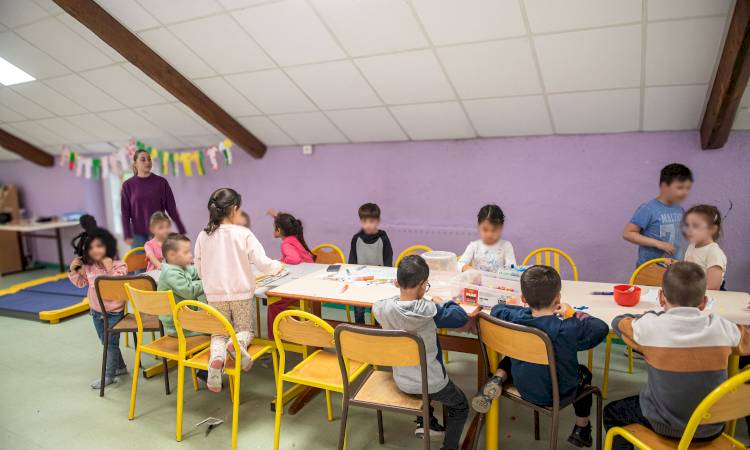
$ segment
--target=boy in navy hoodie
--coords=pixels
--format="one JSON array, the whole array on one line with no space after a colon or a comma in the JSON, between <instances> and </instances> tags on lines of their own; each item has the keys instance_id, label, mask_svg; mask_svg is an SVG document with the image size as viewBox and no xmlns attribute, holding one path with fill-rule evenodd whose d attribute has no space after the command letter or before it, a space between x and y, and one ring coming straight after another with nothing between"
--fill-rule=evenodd
<instances>
[{"instance_id":1,"label":"boy in navy hoodie","mask_svg":"<svg viewBox=\"0 0 750 450\"><path fill-rule=\"evenodd\" d=\"M425 294L429 288L429 268L420 255L406 256L400 263L397 272L397 284L400 289L400 296L378 301L373 306L373 314L384 330L403 330L417 333L424 341L427 363L428 389L430 399L439 401L447 408L447 415L445 429L439 425L430 405L430 436L437 436L444 430L443 450L458 450L461 434L469 412L469 406L465 395L448 377L442 359L442 353L437 336L437 328L460 328L468 322L468 316L463 308L451 301L443 302L435 296L431 301L424 298ZM422 394L421 371L420 366L406 366L393 368L393 378L400 390L408 394ZM419 438L424 435L424 425L419 415L415 433Z\"/></svg>"},{"instance_id":2,"label":"boy in navy hoodie","mask_svg":"<svg viewBox=\"0 0 750 450\"><path fill-rule=\"evenodd\" d=\"M561 405L568 405L592 379L591 373L585 366L578 364L577 352L593 348L605 339L609 331L608 325L604 322L581 312L572 313L571 306L561 303L561 278L553 267L536 265L526 269L521 278L522 299L529 307L498 304L491 311L492 316L505 321L540 329L548 335L554 347ZM499 397L504 382L511 381L525 400L540 406L552 406L552 391L551 380L548 366L525 362L505 357L500 363L500 367L472 401L472 407L480 413L486 413L493 399ZM591 427L589 418L593 397L587 396L573 403L576 417L575 426L567 441L578 447L592 447Z\"/></svg>"}]
</instances>

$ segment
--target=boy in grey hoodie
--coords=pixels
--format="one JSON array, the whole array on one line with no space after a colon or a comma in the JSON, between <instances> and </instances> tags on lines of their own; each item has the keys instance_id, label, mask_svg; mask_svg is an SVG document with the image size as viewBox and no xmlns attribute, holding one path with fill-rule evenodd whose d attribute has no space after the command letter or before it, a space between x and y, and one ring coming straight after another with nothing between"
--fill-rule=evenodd
<instances>
[{"instance_id":1,"label":"boy in grey hoodie","mask_svg":"<svg viewBox=\"0 0 750 450\"><path fill-rule=\"evenodd\" d=\"M424 341L427 361L428 391L430 399L440 401L448 409L442 450L453 450L458 449L460 438L470 410L466 396L448 377L442 359L442 353L437 336L437 328L460 328L468 322L468 315L459 305L451 301L443 302L435 296L431 301L423 298L429 287L429 268L424 260L418 255L404 257L399 266L397 272L397 285L400 289L400 296L379 301L373 305L373 313L383 329L411 331L419 335ZM408 394L421 394L422 390L420 366L407 366L405 367L393 367L393 378L400 390ZM430 407L430 431L442 431ZM424 434L424 425L418 416L415 434L419 436Z\"/></svg>"}]
</instances>

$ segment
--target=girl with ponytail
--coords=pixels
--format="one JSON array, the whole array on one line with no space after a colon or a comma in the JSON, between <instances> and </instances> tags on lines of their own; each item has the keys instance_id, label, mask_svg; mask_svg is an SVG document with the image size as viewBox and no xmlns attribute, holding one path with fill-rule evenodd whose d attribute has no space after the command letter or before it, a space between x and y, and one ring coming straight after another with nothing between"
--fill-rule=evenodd
<instances>
[{"instance_id":1,"label":"girl with ponytail","mask_svg":"<svg viewBox=\"0 0 750 450\"><path fill-rule=\"evenodd\" d=\"M314 257L305 241L302 222L290 214L286 213L280 213L274 209L267 211L274 219L274 228L273 233L274 237L282 239L281 248L281 252L282 256L281 261L286 264L295 265L302 263L310 263L314 262ZM298 300L284 298L270 305L269 304L267 317L268 323L269 337L273 339L273 323L277 315L283 311L298 305Z\"/></svg>"},{"instance_id":2,"label":"girl with ponytail","mask_svg":"<svg viewBox=\"0 0 750 450\"><path fill-rule=\"evenodd\" d=\"M195 250L195 266L202 280L207 302L222 313L234 327L239 345L241 368L246 371L252 367L253 361L246 350L254 335L252 321L255 316L253 300L256 286L253 265L264 274L276 274L284 267L280 262L268 258L260 242L248 228L236 224L242 219L241 205L242 201L240 194L229 188L221 188L212 193L208 202L209 222L196 239ZM207 386L212 392L220 392L222 385L221 381L227 353L234 358L236 353L232 341L225 335L212 335Z\"/></svg>"}]
</instances>

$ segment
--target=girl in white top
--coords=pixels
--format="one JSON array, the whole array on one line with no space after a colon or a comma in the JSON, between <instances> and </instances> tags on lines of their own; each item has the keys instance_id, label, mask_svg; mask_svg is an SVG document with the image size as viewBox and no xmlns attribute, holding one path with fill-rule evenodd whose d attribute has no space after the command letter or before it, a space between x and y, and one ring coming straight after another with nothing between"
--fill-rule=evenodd
<instances>
[{"instance_id":1,"label":"girl in white top","mask_svg":"<svg viewBox=\"0 0 750 450\"><path fill-rule=\"evenodd\" d=\"M683 232L690 243L685 252L684 260L698 264L703 268L707 276L707 290L719 290L722 286L727 266L727 257L716 242L721 232L721 214L716 206L708 205L697 205L692 207L684 214L683 223Z\"/></svg>"},{"instance_id":2,"label":"girl in white top","mask_svg":"<svg viewBox=\"0 0 750 450\"><path fill-rule=\"evenodd\" d=\"M458 260L457 267L459 271L465 271L473 268L483 271L496 272L500 269L509 267L516 264L513 247L510 242L501 239L505 217L501 208L493 204L489 204L482 207L478 214L478 228L480 240L470 242L462 256Z\"/></svg>"}]
</instances>

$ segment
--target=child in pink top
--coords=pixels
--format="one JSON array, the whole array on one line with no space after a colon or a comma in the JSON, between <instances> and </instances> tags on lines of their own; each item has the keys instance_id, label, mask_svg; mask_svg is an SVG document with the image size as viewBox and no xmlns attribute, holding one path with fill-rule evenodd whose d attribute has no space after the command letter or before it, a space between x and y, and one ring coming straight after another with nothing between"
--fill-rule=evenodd
<instances>
[{"instance_id":1,"label":"child in pink top","mask_svg":"<svg viewBox=\"0 0 750 450\"><path fill-rule=\"evenodd\" d=\"M163 259L162 246L167 237L171 232L171 220L164 212L157 211L150 216L149 230L153 238L144 244L145 253L148 261L147 266L147 271L160 270Z\"/></svg>"},{"instance_id":2,"label":"child in pink top","mask_svg":"<svg viewBox=\"0 0 750 450\"><path fill-rule=\"evenodd\" d=\"M80 288L88 286L87 296L93 322L99 338L102 343L107 345L107 354L104 384L108 385L117 381L116 376L126 374L127 368L121 354L119 346L119 332L105 337L105 319L107 325L111 326L120 321L124 315L124 302L106 300L100 301L96 293L95 284L96 278L103 275L112 276L123 276L127 274L127 267L125 263L115 259L117 252L117 244L115 239L107 230L97 227L95 220L90 216L86 215L81 218L81 223L85 231L74 240L81 256L76 256L70 264L69 279L75 286ZM94 389L101 389L101 379L97 379L90 385Z\"/></svg>"},{"instance_id":3,"label":"child in pink top","mask_svg":"<svg viewBox=\"0 0 750 450\"><path fill-rule=\"evenodd\" d=\"M202 280L207 302L222 313L230 322L234 328L240 348L242 369L246 371L252 367L253 362L247 350L254 334L252 324L254 304L253 300L256 285L253 264L263 273L276 274L284 267L280 262L268 258L261 244L248 228L235 224L241 213L241 197L234 189L222 188L214 192L209 199L208 207L210 218L207 226L196 239L194 264ZM212 335L207 386L213 392L221 392L221 376L227 353L236 359L233 343L224 335Z\"/></svg>"},{"instance_id":4,"label":"child in pink top","mask_svg":"<svg viewBox=\"0 0 750 450\"><path fill-rule=\"evenodd\" d=\"M302 222L291 215L286 213L279 213L274 210L269 210L269 214L274 217L274 238L282 238L281 249L282 256L281 261L286 264L295 265L302 263L310 263L314 262L314 258L304 239ZM273 324L276 318L281 312L293 307L298 306L299 301L294 299L283 298L268 306L267 322L269 339L273 339Z\"/></svg>"}]
</instances>

